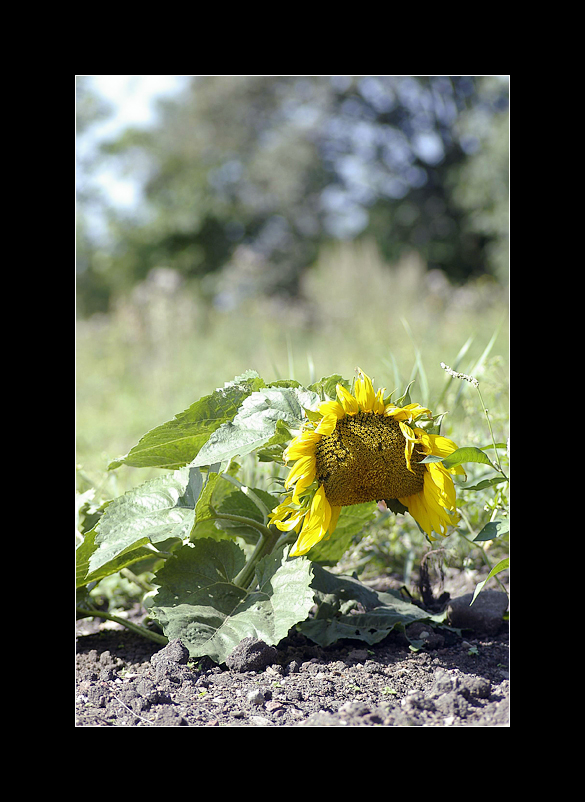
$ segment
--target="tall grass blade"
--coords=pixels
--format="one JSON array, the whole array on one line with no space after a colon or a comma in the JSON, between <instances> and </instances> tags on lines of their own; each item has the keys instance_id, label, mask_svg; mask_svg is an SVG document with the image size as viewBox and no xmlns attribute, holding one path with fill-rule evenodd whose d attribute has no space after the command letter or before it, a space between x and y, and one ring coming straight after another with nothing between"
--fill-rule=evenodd
<instances>
[{"instance_id":1,"label":"tall grass blade","mask_svg":"<svg viewBox=\"0 0 585 802\"><path fill-rule=\"evenodd\" d=\"M429 404L429 385L420 350L415 341L409 325L405 318L401 318L401 322L409 338L414 350L415 356L415 360L411 374L409 383L415 380L418 375L418 380L420 388L418 394L423 405Z\"/></svg>"}]
</instances>

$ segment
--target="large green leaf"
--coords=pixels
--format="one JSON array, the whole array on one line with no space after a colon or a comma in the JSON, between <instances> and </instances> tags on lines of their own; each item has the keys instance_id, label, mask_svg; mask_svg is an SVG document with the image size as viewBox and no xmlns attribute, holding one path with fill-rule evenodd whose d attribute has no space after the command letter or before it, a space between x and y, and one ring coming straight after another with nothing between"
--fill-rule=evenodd
<instances>
[{"instance_id":1,"label":"large green leaf","mask_svg":"<svg viewBox=\"0 0 585 802\"><path fill-rule=\"evenodd\" d=\"M98 547L95 543L96 527L85 534L83 542L76 549L76 587L80 588L92 582L96 582L121 570L145 558L153 556L153 550L147 537L140 538L115 554L105 563L99 566L94 571L90 570L90 562L92 555L96 552Z\"/></svg>"},{"instance_id":2,"label":"large green leaf","mask_svg":"<svg viewBox=\"0 0 585 802\"><path fill-rule=\"evenodd\" d=\"M124 464L135 467L153 467L171 469L179 468L190 463L210 437L221 425L233 419L245 398L255 391L264 386L264 382L255 371L250 370L215 391L210 395L205 396L169 421L151 430L124 456L110 463L109 470Z\"/></svg>"},{"instance_id":3,"label":"large green leaf","mask_svg":"<svg viewBox=\"0 0 585 802\"><path fill-rule=\"evenodd\" d=\"M229 654L242 639L249 636L261 639L272 646L286 636L290 628L307 617L313 601L313 592L310 587L312 577L311 564L307 558L287 559L288 549L280 550L262 559L256 567L256 590L245 590L235 584L234 580L245 564L245 555L241 548L231 541L216 541L204 539L195 541L192 546L183 546L168 560L156 577L160 586L150 608L151 614L158 620L169 639L180 638L193 657L208 656L218 663L223 663Z\"/></svg>"},{"instance_id":4,"label":"large green leaf","mask_svg":"<svg viewBox=\"0 0 585 802\"><path fill-rule=\"evenodd\" d=\"M197 469L184 468L178 471L150 480L124 494L110 503L94 529L87 533L76 554L77 558L78 584L83 584L101 579L147 556L153 556L152 545L163 551L174 548L189 534L196 520L197 505L207 477Z\"/></svg>"},{"instance_id":5,"label":"large green leaf","mask_svg":"<svg viewBox=\"0 0 585 802\"><path fill-rule=\"evenodd\" d=\"M319 397L316 393L297 387L270 387L253 393L245 399L235 417L214 431L191 464L195 466L203 466L226 461L236 456L243 456L270 443L275 436L279 439L277 428L279 421L289 428L296 429L301 427L304 417L303 410L319 403Z\"/></svg>"},{"instance_id":6,"label":"large green leaf","mask_svg":"<svg viewBox=\"0 0 585 802\"><path fill-rule=\"evenodd\" d=\"M190 534L190 540L209 537L219 539L240 537L250 543L256 543L259 535L259 526L263 528L266 524L267 516L263 511L273 509L278 503L278 499L261 489L239 488L225 481L225 474L211 474L208 482L197 505L195 525Z\"/></svg>"},{"instance_id":7,"label":"large green leaf","mask_svg":"<svg viewBox=\"0 0 585 802\"><path fill-rule=\"evenodd\" d=\"M415 621L432 618L429 614L404 599L396 592L381 593L373 591L352 577L335 575L318 565L313 565L314 577L312 586L316 593L317 613L315 617L300 624L299 630L324 648L342 638L361 640L370 645L377 643L387 636L394 628L403 629Z\"/></svg>"}]
</instances>

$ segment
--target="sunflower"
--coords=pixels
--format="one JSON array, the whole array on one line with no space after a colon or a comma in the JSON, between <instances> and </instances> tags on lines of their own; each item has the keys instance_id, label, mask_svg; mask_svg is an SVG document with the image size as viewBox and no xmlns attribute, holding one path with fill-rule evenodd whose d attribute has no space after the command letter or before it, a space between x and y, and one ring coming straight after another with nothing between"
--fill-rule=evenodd
<instances>
[{"instance_id":1,"label":"sunflower","mask_svg":"<svg viewBox=\"0 0 585 802\"><path fill-rule=\"evenodd\" d=\"M416 403L409 403L402 407L384 401L385 387L375 392L370 378L359 369L352 394L340 384L336 385L337 399L321 402L316 413L311 413L305 427L291 442L283 454L286 463L294 463L284 483L287 493L281 503L271 512L270 521L281 531L296 531L298 538L290 554L296 556L306 554L316 543L329 538L335 529L342 507L366 502L398 499L432 541L434 532L445 536L449 526L458 522L455 488L450 473L464 473L460 466L449 471L438 461L426 463L420 462L428 455L444 458L458 448L451 440L436 434L430 434L413 423L422 416L432 417L430 410Z\"/></svg>"}]
</instances>

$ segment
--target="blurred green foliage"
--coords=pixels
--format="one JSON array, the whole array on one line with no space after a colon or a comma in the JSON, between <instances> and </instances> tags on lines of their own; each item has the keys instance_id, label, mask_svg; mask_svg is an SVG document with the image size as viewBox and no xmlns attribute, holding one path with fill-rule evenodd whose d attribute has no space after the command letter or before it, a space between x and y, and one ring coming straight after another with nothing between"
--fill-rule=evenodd
<instances>
[{"instance_id":1,"label":"blurred green foliage","mask_svg":"<svg viewBox=\"0 0 585 802\"><path fill-rule=\"evenodd\" d=\"M185 279L199 279L198 293L216 306L232 310L248 297L299 298L303 278L325 244L365 237L375 243L384 261L391 263L416 250L429 270L440 269L455 284L487 274L505 283L507 274L508 81L496 76L195 76L180 96L159 102L159 121L151 127L129 129L102 145L100 157L92 164L80 164L81 177L107 165L141 180L145 203L123 215L83 184L78 197L78 307L81 317L110 309L114 300L145 279L153 269L172 269ZM78 133L108 116L108 108L92 93L90 80L78 79ZM88 220L98 207L107 223L107 236L96 237Z\"/></svg>"},{"instance_id":2,"label":"blurred green foliage","mask_svg":"<svg viewBox=\"0 0 585 802\"><path fill-rule=\"evenodd\" d=\"M479 446L478 436L460 429L466 424L468 387L462 382L436 408L448 378L440 367L441 360L468 373L475 370L486 392L486 403L497 420L497 439L506 440L507 388L507 358L506 291L485 277L454 289L439 271L426 271L424 262L414 253L389 267L382 259L374 242L363 241L333 245L323 250L317 264L305 273L301 282L302 301L249 297L233 310L218 309L202 298L197 285L170 270L156 269L109 313L79 321L77 329L77 410L78 460L87 468L97 470L127 451L144 433L249 368L257 370L267 381L292 377L306 385L334 372L351 378L357 365L370 372L377 385L401 393L412 378L416 379L411 396L436 411L450 411L444 422L445 433L456 441ZM487 360L477 368L477 362L496 332L496 338ZM468 348L459 364L456 357L467 342ZM478 415L473 403L470 412L472 419Z\"/></svg>"}]
</instances>

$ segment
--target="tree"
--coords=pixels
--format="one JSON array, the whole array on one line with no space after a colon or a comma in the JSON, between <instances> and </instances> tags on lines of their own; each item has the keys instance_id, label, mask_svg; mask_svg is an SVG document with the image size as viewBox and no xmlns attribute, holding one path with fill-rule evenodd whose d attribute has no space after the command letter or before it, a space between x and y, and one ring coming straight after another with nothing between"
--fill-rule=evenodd
<instances>
[{"instance_id":1,"label":"tree","mask_svg":"<svg viewBox=\"0 0 585 802\"><path fill-rule=\"evenodd\" d=\"M256 291L295 295L301 274L315 259L322 242L373 235L387 260L396 260L404 250L418 250L431 268L441 268L454 281L501 270L503 225L507 196L507 130L498 121L507 119L507 83L496 77L428 76L195 76L184 96L161 103L160 124L147 131L129 130L103 149L134 174L144 174L145 207L140 218L110 220L112 241L108 278L113 290L122 290L143 278L155 266L172 267L188 277L201 277L223 268L238 247L252 252L263 264ZM479 204L493 206L494 199L477 192L477 177L470 165L491 149L503 154L499 167L498 226L488 225Z\"/></svg>"}]
</instances>

